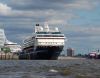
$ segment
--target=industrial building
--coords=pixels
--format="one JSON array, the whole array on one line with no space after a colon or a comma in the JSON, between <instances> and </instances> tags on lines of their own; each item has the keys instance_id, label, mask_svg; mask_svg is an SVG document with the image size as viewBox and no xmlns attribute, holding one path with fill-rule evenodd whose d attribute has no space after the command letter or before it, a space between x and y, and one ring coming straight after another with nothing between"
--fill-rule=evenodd
<instances>
[{"instance_id":1,"label":"industrial building","mask_svg":"<svg viewBox=\"0 0 100 78\"><path fill-rule=\"evenodd\" d=\"M68 48L67 51L67 56L71 56L70 57L74 56L74 49L70 48Z\"/></svg>"}]
</instances>

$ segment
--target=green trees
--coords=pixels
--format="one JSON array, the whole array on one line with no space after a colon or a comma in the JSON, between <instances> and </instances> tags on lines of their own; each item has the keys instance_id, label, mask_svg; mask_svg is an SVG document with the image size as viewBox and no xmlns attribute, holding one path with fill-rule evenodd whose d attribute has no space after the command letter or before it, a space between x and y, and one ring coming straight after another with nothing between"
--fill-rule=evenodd
<instances>
[{"instance_id":1,"label":"green trees","mask_svg":"<svg viewBox=\"0 0 100 78\"><path fill-rule=\"evenodd\" d=\"M1 48L1 52L2 51L6 53L11 52L10 48L8 47L5 47Z\"/></svg>"}]
</instances>

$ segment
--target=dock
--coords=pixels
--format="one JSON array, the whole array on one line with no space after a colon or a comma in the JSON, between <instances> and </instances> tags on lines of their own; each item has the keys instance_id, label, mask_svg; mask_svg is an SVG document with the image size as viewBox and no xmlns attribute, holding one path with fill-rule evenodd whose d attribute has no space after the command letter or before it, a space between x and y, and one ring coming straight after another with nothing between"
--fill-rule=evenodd
<instances>
[{"instance_id":1,"label":"dock","mask_svg":"<svg viewBox=\"0 0 100 78\"><path fill-rule=\"evenodd\" d=\"M0 60L18 60L19 59L17 54L11 53L4 53L0 52Z\"/></svg>"}]
</instances>

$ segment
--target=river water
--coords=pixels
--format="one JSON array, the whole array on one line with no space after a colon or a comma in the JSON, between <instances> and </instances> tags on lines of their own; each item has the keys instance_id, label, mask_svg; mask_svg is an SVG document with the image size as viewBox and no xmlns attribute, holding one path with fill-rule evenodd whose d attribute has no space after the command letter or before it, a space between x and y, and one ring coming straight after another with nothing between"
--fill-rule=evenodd
<instances>
[{"instance_id":1,"label":"river water","mask_svg":"<svg viewBox=\"0 0 100 78\"><path fill-rule=\"evenodd\" d=\"M68 59L64 60L1 60L0 63L0 78L100 78L100 60L96 60L92 59L93 60L85 59Z\"/></svg>"}]
</instances>

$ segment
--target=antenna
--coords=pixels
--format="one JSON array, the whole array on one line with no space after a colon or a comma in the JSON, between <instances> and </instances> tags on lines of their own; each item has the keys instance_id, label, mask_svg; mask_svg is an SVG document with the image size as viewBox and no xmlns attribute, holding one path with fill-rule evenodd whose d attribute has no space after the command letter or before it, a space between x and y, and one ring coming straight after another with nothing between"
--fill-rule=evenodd
<instances>
[{"instance_id":1,"label":"antenna","mask_svg":"<svg viewBox=\"0 0 100 78\"><path fill-rule=\"evenodd\" d=\"M47 22L45 22L44 27L46 32L50 31L49 30L49 27Z\"/></svg>"},{"instance_id":2,"label":"antenna","mask_svg":"<svg viewBox=\"0 0 100 78\"><path fill-rule=\"evenodd\" d=\"M1 24L0 22L0 29L4 29L4 24Z\"/></svg>"}]
</instances>

